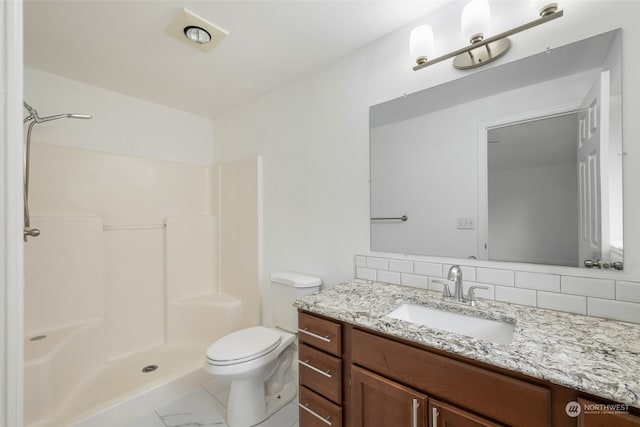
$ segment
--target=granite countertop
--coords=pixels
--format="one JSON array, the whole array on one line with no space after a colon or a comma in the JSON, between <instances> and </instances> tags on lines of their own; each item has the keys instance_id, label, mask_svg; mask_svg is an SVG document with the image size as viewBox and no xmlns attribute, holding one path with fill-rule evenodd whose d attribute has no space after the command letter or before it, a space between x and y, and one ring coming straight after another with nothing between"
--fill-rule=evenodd
<instances>
[{"instance_id":1,"label":"granite countertop","mask_svg":"<svg viewBox=\"0 0 640 427\"><path fill-rule=\"evenodd\" d=\"M640 325L493 301L483 300L475 307L443 302L439 292L356 279L296 300L295 306L301 309L361 326L390 335L527 375L635 407L640 407ZM387 313L403 303L413 303L516 324L512 344L498 344L386 317Z\"/></svg>"}]
</instances>

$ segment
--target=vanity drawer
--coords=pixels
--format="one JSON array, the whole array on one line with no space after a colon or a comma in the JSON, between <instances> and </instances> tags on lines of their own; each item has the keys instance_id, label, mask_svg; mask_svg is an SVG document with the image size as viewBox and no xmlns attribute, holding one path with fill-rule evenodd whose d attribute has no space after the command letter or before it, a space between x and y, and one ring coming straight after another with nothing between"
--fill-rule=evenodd
<instances>
[{"instance_id":1,"label":"vanity drawer","mask_svg":"<svg viewBox=\"0 0 640 427\"><path fill-rule=\"evenodd\" d=\"M299 374L300 384L305 386L338 404L342 404L342 360L338 358L315 349L305 344L301 344L299 348Z\"/></svg>"},{"instance_id":2,"label":"vanity drawer","mask_svg":"<svg viewBox=\"0 0 640 427\"><path fill-rule=\"evenodd\" d=\"M299 425L305 427L342 427L342 408L301 385L299 396Z\"/></svg>"},{"instance_id":3,"label":"vanity drawer","mask_svg":"<svg viewBox=\"0 0 640 427\"><path fill-rule=\"evenodd\" d=\"M446 401L455 402L459 406L506 424L524 427L539 427L551 425L551 391L546 388L449 358L359 330L352 330L352 363L365 367L432 396Z\"/></svg>"},{"instance_id":4,"label":"vanity drawer","mask_svg":"<svg viewBox=\"0 0 640 427\"><path fill-rule=\"evenodd\" d=\"M299 342L308 344L316 348L332 354L336 356L341 356L341 323L335 322L304 313L299 313L298 320L298 338Z\"/></svg>"}]
</instances>

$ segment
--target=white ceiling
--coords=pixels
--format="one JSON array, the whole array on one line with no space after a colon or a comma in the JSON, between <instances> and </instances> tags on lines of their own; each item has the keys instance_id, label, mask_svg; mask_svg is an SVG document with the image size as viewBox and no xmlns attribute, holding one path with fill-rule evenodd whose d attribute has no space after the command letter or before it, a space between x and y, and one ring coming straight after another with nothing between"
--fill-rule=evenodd
<instances>
[{"instance_id":1,"label":"white ceiling","mask_svg":"<svg viewBox=\"0 0 640 427\"><path fill-rule=\"evenodd\" d=\"M329 63L442 6L451 0L333 1L328 0L250 1L235 0L225 1L177 1L143 0L139 1L91 0L80 1L26 0L24 6L24 59L26 65L58 75L204 116L217 117L321 65ZM164 31L182 6L228 31L229 35L212 53L204 53L168 36Z\"/></svg>"}]
</instances>

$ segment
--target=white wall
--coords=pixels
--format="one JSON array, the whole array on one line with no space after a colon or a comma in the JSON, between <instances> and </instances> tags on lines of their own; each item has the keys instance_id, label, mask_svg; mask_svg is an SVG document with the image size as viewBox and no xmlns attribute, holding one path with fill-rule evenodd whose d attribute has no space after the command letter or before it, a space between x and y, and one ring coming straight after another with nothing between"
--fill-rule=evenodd
<instances>
[{"instance_id":1,"label":"white wall","mask_svg":"<svg viewBox=\"0 0 640 427\"><path fill-rule=\"evenodd\" d=\"M265 274L283 268L322 276L327 285L353 277L353 254L369 252L369 218L368 171L369 156L368 107L378 103L469 74L456 70L447 61L413 73L408 52L408 38L412 27L426 22L433 25L439 50L444 53L462 46L464 41L459 33L459 19L462 3L455 3L356 51L337 62L316 71L214 121L216 161L227 161L258 153L264 156L265 216ZM625 163L625 198L626 270L623 276L640 276L640 224L629 220L640 216L640 160L634 157L640 149L636 136L640 131L640 122L633 119L640 111L640 81L634 77L640 73L640 60L634 52L640 41L640 28L637 24L640 3L624 1L566 1L562 5L566 12L564 17L514 36L512 51L500 62L511 61L623 26L624 119ZM494 2L495 32L518 25L531 19L530 2Z\"/></svg>"},{"instance_id":2,"label":"white wall","mask_svg":"<svg viewBox=\"0 0 640 427\"><path fill-rule=\"evenodd\" d=\"M572 266L578 266L578 212L576 168L575 162L572 166L566 164L504 170L489 172L489 192L488 196L489 214L489 256L492 260L521 262L525 260L535 263Z\"/></svg>"},{"instance_id":3,"label":"white wall","mask_svg":"<svg viewBox=\"0 0 640 427\"><path fill-rule=\"evenodd\" d=\"M212 143L212 123L210 119L187 113L83 83L63 78L38 70L25 67L24 100L39 112L40 117L65 113L92 114L92 120L62 119L34 126L32 141L61 145L97 151L203 165L213 164Z\"/></svg>"},{"instance_id":4,"label":"white wall","mask_svg":"<svg viewBox=\"0 0 640 427\"><path fill-rule=\"evenodd\" d=\"M242 326L247 327L259 324L261 315L260 302L260 287L263 259L262 226L262 160L259 156L250 156L240 160L220 165L220 204L221 288L222 292L239 298L243 303Z\"/></svg>"}]
</instances>

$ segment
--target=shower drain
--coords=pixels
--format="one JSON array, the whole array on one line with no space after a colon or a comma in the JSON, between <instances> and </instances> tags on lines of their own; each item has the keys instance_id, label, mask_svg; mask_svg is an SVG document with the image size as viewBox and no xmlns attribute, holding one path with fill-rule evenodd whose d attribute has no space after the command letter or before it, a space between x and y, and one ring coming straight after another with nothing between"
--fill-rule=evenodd
<instances>
[{"instance_id":1,"label":"shower drain","mask_svg":"<svg viewBox=\"0 0 640 427\"><path fill-rule=\"evenodd\" d=\"M142 372L145 373L153 372L154 371L158 369L158 365L148 365L143 368L142 367Z\"/></svg>"},{"instance_id":2,"label":"shower drain","mask_svg":"<svg viewBox=\"0 0 640 427\"><path fill-rule=\"evenodd\" d=\"M46 335L38 335L40 336L36 336L29 339L31 341L38 341L46 338L48 336Z\"/></svg>"}]
</instances>

